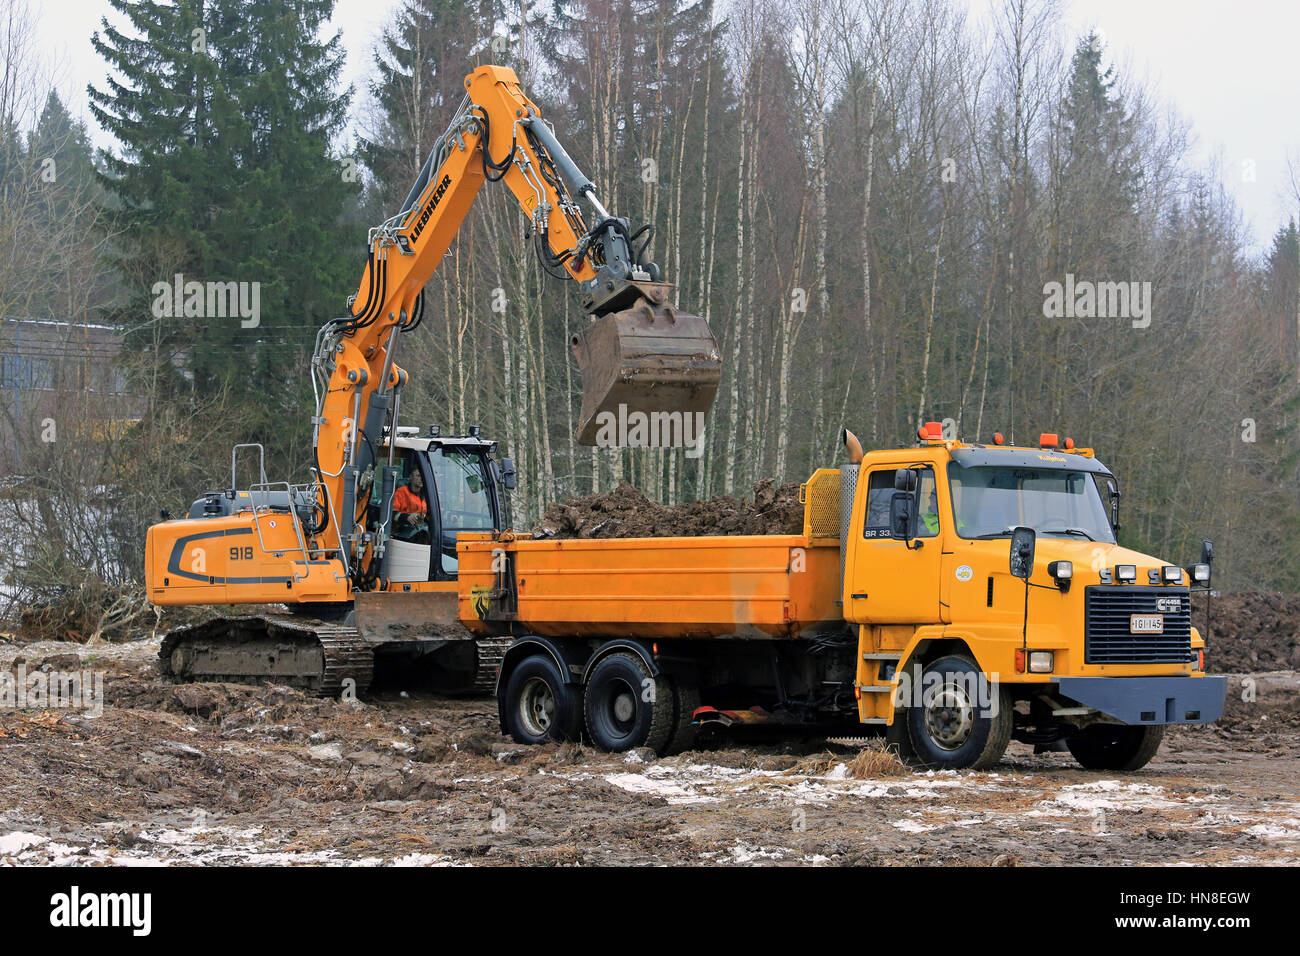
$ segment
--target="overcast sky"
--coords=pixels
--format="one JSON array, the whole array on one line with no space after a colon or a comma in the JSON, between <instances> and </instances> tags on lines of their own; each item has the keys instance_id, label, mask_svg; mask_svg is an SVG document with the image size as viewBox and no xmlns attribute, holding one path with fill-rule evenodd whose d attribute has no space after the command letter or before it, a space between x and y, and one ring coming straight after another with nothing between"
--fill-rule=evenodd
<instances>
[{"instance_id":1,"label":"overcast sky","mask_svg":"<svg viewBox=\"0 0 1300 956\"><path fill-rule=\"evenodd\" d=\"M1095 28L1108 44L1108 54L1122 69L1151 82L1163 99L1190 122L1196 139L1191 161L1202 166L1213 164L1240 206L1248 232L1257 249L1266 247L1277 227L1300 210L1300 201L1289 191L1286 157L1300 161L1300 100L1292 71L1300 29L1300 0L1066 0L1066 24L1073 35ZM88 82L102 84L105 67L88 43L102 16L113 13L105 0L34 0L42 14L39 30L44 54L60 61L60 87L72 111L94 125L86 111L84 89ZM345 80L361 89L368 70L369 52L398 0L339 0L332 25L342 29L348 55ZM968 0L975 18L983 17L991 0ZM96 144L109 145L107 137L95 130ZM1253 182L1243 171L1253 169Z\"/></svg>"}]
</instances>

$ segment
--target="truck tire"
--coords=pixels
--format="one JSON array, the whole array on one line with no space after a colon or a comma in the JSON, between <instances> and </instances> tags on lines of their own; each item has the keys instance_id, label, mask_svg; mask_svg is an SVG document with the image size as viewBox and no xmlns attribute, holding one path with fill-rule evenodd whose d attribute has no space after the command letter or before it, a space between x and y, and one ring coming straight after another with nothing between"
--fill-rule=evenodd
<instances>
[{"instance_id":1,"label":"truck tire","mask_svg":"<svg viewBox=\"0 0 1300 956\"><path fill-rule=\"evenodd\" d=\"M694 747L698 738L699 727L693 723L693 714L700 705L700 693L697 685L684 681L678 677L672 677L671 682L673 693L673 724L669 739L665 745L664 755L675 754L690 750Z\"/></svg>"},{"instance_id":2,"label":"truck tire","mask_svg":"<svg viewBox=\"0 0 1300 956\"><path fill-rule=\"evenodd\" d=\"M1014 719L1009 692L1003 687L993 688L974 661L965 655L949 655L932 662L924 668L922 680L923 706L909 707L906 711L910 741L918 762L924 766L942 769L985 769L994 765L1001 759L1009 743ZM993 706L982 706L981 700L990 702Z\"/></svg>"},{"instance_id":3,"label":"truck tire","mask_svg":"<svg viewBox=\"0 0 1300 956\"><path fill-rule=\"evenodd\" d=\"M593 745L610 752L621 752L640 747L647 747L662 755L674 728L674 696L669 680L653 676L639 655L628 652L617 652L605 657L596 664L587 681L584 703L586 727Z\"/></svg>"},{"instance_id":4,"label":"truck tire","mask_svg":"<svg viewBox=\"0 0 1300 956\"><path fill-rule=\"evenodd\" d=\"M551 741L578 740L582 721L579 695L564 681L559 669L549 655L538 654L526 658L511 672L503 690L502 709L507 730L513 740L522 744L539 744Z\"/></svg>"},{"instance_id":5,"label":"truck tire","mask_svg":"<svg viewBox=\"0 0 1300 956\"><path fill-rule=\"evenodd\" d=\"M1133 772L1145 766L1155 755L1161 743L1165 729L1164 725L1145 725L1141 726L1096 724L1067 740L1068 749L1082 767L1092 770Z\"/></svg>"},{"instance_id":6,"label":"truck tire","mask_svg":"<svg viewBox=\"0 0 1300 956\"><path fill-rule=\"evenodd\" d=\"M908 767L917 767L921 765L911 741L909 726L908 708L898 707L895 713L894 722L886 727L884 738L886 747L895 752L901 762Z\"/></svg>"}]
</instances>

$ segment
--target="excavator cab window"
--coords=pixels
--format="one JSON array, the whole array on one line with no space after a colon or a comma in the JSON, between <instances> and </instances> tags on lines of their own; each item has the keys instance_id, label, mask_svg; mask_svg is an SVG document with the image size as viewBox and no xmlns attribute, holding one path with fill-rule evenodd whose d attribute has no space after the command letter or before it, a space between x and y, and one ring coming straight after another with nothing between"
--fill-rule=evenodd
<instances>
[{"instance_id":1,"label":"excavator cab window","mask_svg":"<svg viewBox=\"0 0 1300 956\"><path fill-rule=\"evenodd\" d=\"M434 447L428 452L428 462L435 486L439 523L437 534L440 546L436 556L435 577L454 577L458 567L456 541L458 533L473 531L491 531L498 526L495 494L489 476L485 455L478 451L446 447Z\"/></svg>"}]
</instances>

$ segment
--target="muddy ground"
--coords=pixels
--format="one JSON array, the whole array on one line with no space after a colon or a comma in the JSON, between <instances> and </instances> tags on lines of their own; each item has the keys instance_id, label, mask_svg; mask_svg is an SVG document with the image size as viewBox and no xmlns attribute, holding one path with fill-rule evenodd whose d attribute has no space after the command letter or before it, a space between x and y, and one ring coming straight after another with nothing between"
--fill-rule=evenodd
<instances>
[{"instance_id":1,"label":"muddy ground","mask_svg":"<svg viewBox=\"0 0 1300 956\"><path fill-rule=\"evenodd\" d=\"M1216 726L1172 729L1154 763L1128 776L1081 771L1066 754L1037 754L1017 743L991 773L899 773L878 761L858 780L859 748L820 741L725 744L661 760L648 753L611 756L573 745L522 748L499 736L493 701L390 695L363 702L322 701L269 685L171 686L151 673L156 639L120 645L0 644L0 668L96 669L105 675L102 716L73 711L0 710L0 864L95 864L746 864L1295 864L1300 860L1300 675L1290 670L1233 678L1226 717Z\"/></svg>"}]
</instances>

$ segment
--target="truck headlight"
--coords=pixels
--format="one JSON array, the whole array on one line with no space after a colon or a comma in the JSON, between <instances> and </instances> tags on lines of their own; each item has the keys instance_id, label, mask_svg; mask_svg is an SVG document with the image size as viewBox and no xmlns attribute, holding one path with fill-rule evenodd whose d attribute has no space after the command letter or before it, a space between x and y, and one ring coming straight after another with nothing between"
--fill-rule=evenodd
<instances>
[{"instance_id":1,"label":"truck headlight","mask_svg":"<svg viewBox=\"0 0 1300 956\"><path fill-rule=\"evenodd\" d=\"M1029 652L1028 659L1028 671L1031 673L1052 673L1054 664L1054 652L1049 650L1035 650Z\"/></svg>"},{"instance_id":2,"label":"truck headlight","mask_svg":"<svg viewBox=\"0 0 1300 956\"><path fill-rule=\"evenodd\" d=\"M1188 569L1192 580L1199 584L1208 584L1210 580L1210 564L1195 564Z\"/></svg>"},{"instance_id":3,"label":"truck headlight","mask_svg":"<svg viewBox=\"0 0 1300 956\"><path fill-rule=\"evenodd\" d=\"M1063 591L1067 590L1072 579L1073 571L1072 562L1067 560L1057 560L1049 563L1047 568L1048 572L1054 579L1058 587Z\"/></svg>"},{"instance_id":4,"label":"truck headlight","mask_svg":"<svg viewBox=\"0 0 1300 956\"><path fill-rule=\"evenodd\" d=\"M1182 569L1174 566L1164 566L1162 570L1164 584L1182 584Z\"/></svg>"},{"instance_id":5,"label":"truck headlight","mask_svg":"<svg viewBox=\"0 0 1300 956\"><path fill-rule=\"evenodd\" d=\"M1116 568L1116 577L1120 582L1131 583L1136 581L1137 569L1135 565L1118 565Z\"/></svg>"}]
</instances>

